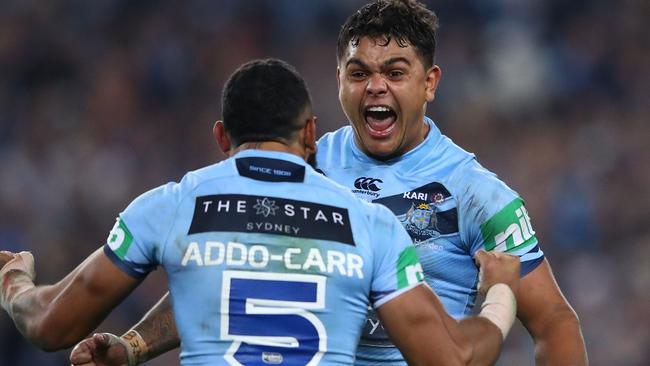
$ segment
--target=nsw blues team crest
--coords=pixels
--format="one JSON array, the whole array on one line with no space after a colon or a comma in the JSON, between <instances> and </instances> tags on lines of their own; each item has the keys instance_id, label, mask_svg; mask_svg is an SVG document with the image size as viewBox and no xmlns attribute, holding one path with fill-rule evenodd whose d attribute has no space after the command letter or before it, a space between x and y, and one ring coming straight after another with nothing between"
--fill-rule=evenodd
<instances>
[{"instance_id":1,"label":"nsw blues team crest","mask_svg":"<svg viewBox=\"0 0 650 366\"><path fill-rule=\"evenodd\" d=\"M458 233L458 221L456 203L449 191L440 183L432 182L423 186L406 191L400 194L384 197L372 201L384 205L392 210L413 240L415 244L426 242L441 236Z\"/></svg>"},{"instance_id":2,"label":"nsw blues team crest","mask_svg":"<svg viewBox=\"0 0 650 366\"><path fill-rule=\"evenodd\" d=\"M419 236L427 236L431 237L440 235L437 229L437 223L436 208L434 205L423 202L418 204L412 203L410 208L403 217L403 223L407 231L412 232Z\"/></svg>"}]
</instances>

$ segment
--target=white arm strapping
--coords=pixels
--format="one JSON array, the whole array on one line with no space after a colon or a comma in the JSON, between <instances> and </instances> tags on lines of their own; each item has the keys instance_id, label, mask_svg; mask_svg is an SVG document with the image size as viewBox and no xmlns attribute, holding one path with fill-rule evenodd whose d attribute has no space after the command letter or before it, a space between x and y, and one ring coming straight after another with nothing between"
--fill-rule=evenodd
<instances>
[{"instance_id":1,"label":"white arm strapping","mask_svg":"<svg viewBox=\"0 0 650 366\"><path fill-rule=\"evenodd\" d=\"M516 299L514 293L507 284L499 283L490 287L486 295L486 297L481 307L481 311L478 316L486 318L497 326L500 330L504 341L513 324L516 316Z\"/></svg>"},{"instance_id":2,"label":"white arm strapping","mask_svg":"<svg viewBox=\"0 0 650 366\"><path fill-rule=\"evenodd\" d=\"M144 362L148 360L148 347L142 336L135 330L131 329L126 333L119 338L120 343L121 343L125 346L127 350L129 366L134 366Z\"/></svg>"},{"instance_id":3,"label":"white arm strapping","mask_svg":"<svg viewBox=\"0 0 650 366\"><path fill-rule=\"evenodd\" d=\"M2 281L2 285L0 288L0 304L13 319L13 303L18 297L34 287L35 272L34 267L34 259L31 253L27 252L20 252L15 254L14 258L5 264L0 271L0 281Z\"/></svg>"}]
</instances>

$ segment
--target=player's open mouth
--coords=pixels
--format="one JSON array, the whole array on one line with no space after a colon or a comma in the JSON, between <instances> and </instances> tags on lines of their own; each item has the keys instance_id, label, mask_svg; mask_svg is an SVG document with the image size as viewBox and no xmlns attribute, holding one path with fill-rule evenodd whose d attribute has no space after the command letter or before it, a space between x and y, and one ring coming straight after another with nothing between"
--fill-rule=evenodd
<instances>
[{"instance_id":1,"label":"player's open mouth","mask_svg":"<svg viewBox=\"0 0 650 366\"><path fill-rule=\"evenodd\" d=\"M397 118L396 112L389 106L382 105L380 106L370 106L365 108L364 115L368 132L373 137L381 138L389 136L394 129Z\"/></svg>"}]
</instances>

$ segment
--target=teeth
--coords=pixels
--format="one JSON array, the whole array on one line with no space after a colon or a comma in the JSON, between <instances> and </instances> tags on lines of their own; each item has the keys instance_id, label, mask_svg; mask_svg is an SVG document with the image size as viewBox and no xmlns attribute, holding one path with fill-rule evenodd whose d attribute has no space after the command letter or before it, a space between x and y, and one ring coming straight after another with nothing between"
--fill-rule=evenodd
<instances>
[{"instance_id":1,"label":"teeth","mask_svg":"<svg viewBox=\"0 0 650 366\"><path fill-rule=\"evenodd\" d=\"M372 112L390 112L391 110L390 108L383 106L374 106L368 108L367 111Z\"/></svg>"}]
</instances>

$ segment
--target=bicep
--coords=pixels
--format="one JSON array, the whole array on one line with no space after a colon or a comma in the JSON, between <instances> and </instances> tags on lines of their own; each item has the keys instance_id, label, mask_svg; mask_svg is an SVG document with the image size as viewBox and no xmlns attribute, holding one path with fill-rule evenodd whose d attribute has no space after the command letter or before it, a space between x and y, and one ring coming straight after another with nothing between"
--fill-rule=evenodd
<instances>
[{"instance_id":1,"label":"bicep","mask_svg":"<svg viewBox=\"0 0 650 366\"><path fill-rule=\"evenodd\" d=\"M576 316L560 289L555 280L548 261L545 259L540 265L521 279L517 297L518 308L517 315L524 325L534 337L540 336L549 320L556 316Z\"/></svg>"},{"instance_id":2,"label":"bicep","mask_svg":"<svg viewBox=\"0 0 650 366\"><path fill-rule=\"evenodd\" d=\"M376 310L391 339L395 343L407 360L410 365L422 365L437 364L441 365L456 364L463 364L462 349L454 340L451 334L457 326L456 321L447 314L438 298L427 285L418 285L384 304Z\"/></svg>"}]
</instances>

